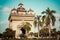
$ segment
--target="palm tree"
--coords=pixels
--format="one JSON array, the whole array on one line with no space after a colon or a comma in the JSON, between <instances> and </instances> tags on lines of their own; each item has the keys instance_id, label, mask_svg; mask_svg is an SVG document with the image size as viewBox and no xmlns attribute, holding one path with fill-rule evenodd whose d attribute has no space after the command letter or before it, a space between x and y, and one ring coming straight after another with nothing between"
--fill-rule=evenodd
<instances>
[{"instance_id":1,"label":"palm tree","mask_svg":"<svg viewBox=\"0 0 60 40\"><path fill-rule=\"evenodd\" d=\"M46 15L42 16L42 27L44 27L45 19L46 16L44 16Z\"/></svg>"},{"instance_id":2,"label":"palm tree","mask_svg":"<svg viewBox=\"0 0 60 40\"><path fill-rule=\"evenodd\" d=\"M37 25L37 20L35 16L34 23L33 22L35 28Z\"/></svg>"},{"instance_id":3,"label":"palm tree","mask_svg":"<svg viewBox=\"0 0 60 40\"><path fill-rule=\"evenodd\" d=\"M46 26L50 25L51 22L53 27L55 25L55 21L56 21L55 16L53 15L53 13L56 13L56 11L52 10L49 9L49 8L46 9L47 10L42 12L42 14L46 13L46 19L45 19ZM49 29L51 29L49 28ZM49 33L50 34L50 32ZM49 30L50 31L50 30Z\"/></svg>"},{"instance_id":4,"label":"palm tree","mask_svg":"<svg viewBox=\"0 0 60 40\"><path fill-rule=\"evenodd\" d=\"M28 36L28 34L31 29L30 27L33 26L29 23L27 21L24 25L24 27L23 27L26 31L26 36Z\"/></svg>"},{"instance_id":5,"label":"palm tree","mask_svg":"<svg viewBox=\"0 0 60 40\"><path fill-rule=\"evenodd\" d=\"M36 18L35 16L34 25L36 27L38 27L38 38L39 36L39 28L41 25L40 16L41 18L40 14L38 17L38 14Z\"/></svg>"}]
</instances>

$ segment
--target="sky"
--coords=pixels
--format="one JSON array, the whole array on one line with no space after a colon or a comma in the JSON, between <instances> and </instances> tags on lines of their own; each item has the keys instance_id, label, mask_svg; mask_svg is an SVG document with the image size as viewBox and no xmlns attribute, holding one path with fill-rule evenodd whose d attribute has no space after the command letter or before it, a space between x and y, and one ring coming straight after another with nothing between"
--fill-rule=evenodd
<instances>
[{"instance_id":1,"label":"sky","mask_svg":"<svg viewBox=\"0 0 60 40\"><path fill-rule=\"evenodd\" d=\"M41 12L47 9L48 7L52 10L56 10L56 14L54 14L56 18L56 20L55 25L56 23L55 28L58 30L60 30L59 26L60 24L60 22L58 20L60 17L60 0L0 0L0 33L2 33L8 26L9 28L9 23L8 19L11 9L16 8L17 9L18 8L18 4L21 3L25 4L24 5L24 7L27 11L31 8L34 12L36 15L41 15ZM36 30L37 30L37 29L36 28Z\"/></svg>"}]
</instances>

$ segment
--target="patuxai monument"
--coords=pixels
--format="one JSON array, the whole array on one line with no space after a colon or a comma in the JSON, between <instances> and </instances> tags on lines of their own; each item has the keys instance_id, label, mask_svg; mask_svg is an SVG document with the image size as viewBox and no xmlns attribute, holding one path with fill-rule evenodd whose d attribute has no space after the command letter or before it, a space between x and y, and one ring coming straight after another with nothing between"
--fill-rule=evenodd
<instances>
[{"instance_id":1,"label":"patuxai monument","mask_svg":"<svg viewBox=\"0 0 60 40\"><path fill-rule=\"evenodd\" d=\"M0 40L60 40L60 0L0 0Z\"/></svg>"},{"instance_id":2,"label":"patuxai monument","mask_svg":"<svg viewBox=\"0 0 60 40\"><path fill-rule=\"evenodd\" d=\"M22 3L21 3L17 5L20 7L16 8L13 8L10 13L9 20L9 28L10 28L15 31L15 35L16 39L18 37L20 37L20 30L23 26L23 24L25 24L27 22L31 24L32 26L30 31L28 32L35 32L33 31L34 29L33 21L35 17L34 11L30 8L31 9L27 10L24 8Z\"/></svg>"}]
</instances>

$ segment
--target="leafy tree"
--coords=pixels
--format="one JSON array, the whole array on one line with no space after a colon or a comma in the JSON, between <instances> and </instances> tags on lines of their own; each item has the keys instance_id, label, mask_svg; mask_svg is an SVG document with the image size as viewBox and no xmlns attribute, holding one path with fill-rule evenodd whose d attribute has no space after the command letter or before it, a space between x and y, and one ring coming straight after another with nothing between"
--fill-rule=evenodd
<instances>
[{"instance_id":1,"label":"leafy tree","mask_svg":"<svg viewBox=\"0 0 60 40\"><path fill-rule=\"evenodd\" d=\"M59 32L58 30L57 35L60 35L60 31Z\"/></svg>"},{"instance_id":2,"label":"leafy tree","mask_svg":"<svg viewBox=\"0 0 60 40\"><path fill-rule=\"evenodd\" d=\"M15 36L15 31L11 30L13 29L7 28L6 29L3 33L4 38L10 39L8 38L14 38Z\"/></svg>"},{"instance_id":3,"label":"leafy tree","mask_svg":"<svg viewBox=\"0 0 60 40\"><path fill-rule=\"evenodd\" d=\"M33 26L29 23L27 21L24 25L24 27L22 27L26 30L26 34L28 37L28 34L31 29L30 27Z\"/></svg>"},{"instance_id":4,"label":"leafy tree","mask_svg":"<svg viewBox=\"0 0 60 40\"><path fill-rule=\"evenodd\" d=\"M48 30L47 28L46 28L42 28L39 33L41 34L39 35L43 37L44 36L49 36L47 35L48 33L47 29Z\"/></svg>"},{"instance_id":5,"label":"leafy tree","mask_svg":"<svg viewBox=\"0 0 60 40\"><path fill-rule=\"evenodd\" d=\"M51 10L48 8L47 7L46 11L43 11L42 14L46 13L47 19L49 20L46 21L50 20L52 20L52 25L54 26L54 24L56 20L54 15L52 14L57 12L55 10ZM49 18L50 19L48 19L48 18ZM49 22L49 24L50 24L50 23ZM50 22L51 22L51 21L50 21Z\"/></svg>"},{"instance_id":6,"label":"leafy tree","mask_svg":"<svg viewBox=\"0 0 60 40\"><path fill-rule=\"evenodd\" d=\"M44 14L45 12L46 16L46 19L45 20L46 26L50 25L51 22L53 27L55 24L56 19L54 15L52 14L57 12L54 10L50 10L48 7L46 10L41 13ZM49 32L49 36L51 33L52 32ZM50 28L49 29L50 31Z\"/></svg>"},{"instance_id":7,"label":"leafy tree","mask_svg":"<svg viewBox=\"0 0 60 40\"><path fill-rule=\"evenodd\" d=\"M42 17L37 15L37 17L35 17L34 23L33 23L35 27L38 27L38 38L39 36L39 27L41 26L41 22L40 17Z\"/></svg>"}]
</instances>

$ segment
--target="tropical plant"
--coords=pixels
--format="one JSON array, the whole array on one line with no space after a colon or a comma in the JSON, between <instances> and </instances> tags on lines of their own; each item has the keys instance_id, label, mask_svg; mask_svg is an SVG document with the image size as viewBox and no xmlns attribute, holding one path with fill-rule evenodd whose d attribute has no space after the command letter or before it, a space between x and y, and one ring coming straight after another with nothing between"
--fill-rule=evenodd
<instances>
[{"instance_id":1,"label":"tropical plant","mask_svg":"<svg viewBox=\"0 0 60 40\"><path fill-rule=\"evenodd\" d=\"M24 27L23 27L26 31L26 36L28 36L28 34L31 29L30 27L33 26L29 23L27 21L24 25Z\"/></svg>"},{"instance_id":2,"label":"tropical plant","mask_svg":"<svg viewBox=\"0 0 60 40\"><path fill-rule=\"evenodd\" d=\"M4 38L10 39L8 38L14 38L15 36L15 31L11 30L13 29L7 28L6 29L3 33Z\"/></svg>"},{"instance_id":3,"label":"tropical plant","mask_svg":"<svg viewBox=\"0 0 60 40\"><path fill-rule=\"evenodd\" d=\"M38 15L40 16L37 15L37 17L35 17L34 23L33 23L35 27L38 27L38 38L39 36L39 27L41 26L41 22L40 17L42 16Z\"/></svg>"},{"instance_id":4,"label":"tropical plant","mask_svg":"<svg viewBox=\"0 0 60 40\"><path fill-rule=\"evenodd\" d=\"M52 29L51 30L51 34L53 37L57 35L56 28Z\"/></svg>"},{"instance_id":5,"label":"tropical plant","mask_svg":"<svg viewBox=\"0 0 60 40\"><path fill-rule=\"evenodd\" d=\"M32 37L34 33L32 32L30 32L31 37Z\"/></svg>"},{"instance_id":6,"label":"tropical plant","mask_svg":"<svg viewBox=\"0 0 60 40\"><path fill-rule=\"evenodd\" d=\"M46 17L45 20L46 26L50 25L51 22L53 27L55 24L55 20L56 22L55 16L52 14L57 12L54 10L50 10L48 7L45 12L44 10L42 13L42 14L46 13ZM49 36L51 33L51 32L49 32ZM50 31L50 27L49 26L49 31Z\"/></svg>"},{"instance_id":7,"label":"tropical plant","mask_svg":"<svg viewBox=\"0 0 60 40\"><path fill-rule=\"evenodd\" d=\"M34 37L38 37L38 33L34 33L34 35L33 33Z\"/></svg>"},{"instance_id":8,"label":"tropical plant","mask_svg":"<svg viewBox=\"0 0 60 40\"><path fill-rule=\"evenodd\" d=\"M43 28L39 31L40 35L40 36L44 37L42 36L48 36L48 28Z\"/></svg>"},{"instance_id":9,"label":"tropical plant","mask_svg":"<svg viewBox=\"0 0 60 40\"><path fill-rule=\"evenodd\" d=\"M43 34L45 34L45 29L41 29L40 32L39 32L41 37L43 37Z\"/></svg>"},{"instance_id":10,"label":"tropical plant","mask_svg":"<svg viewBox=\"0 0 60 40\"><path fill-rule=\"evenodd\" d=\"M58 31L57 34L60 35L60 31Z\"/></svg>"},{"instance_id":11,"label":"tropical plant","mask_svg":"<svg viewBox=\"0 0 60 40\"><path fill-rule=\"evenodd\" d=\"M57 12L54 10L50 10L48 7L45 12L44 10L42 13L42 14L46 13L47 16L50 20L51 23L52 20L52 25L54 26L56 19L54 15L52 14ZM47 21L48 21L48 20L47 19ZM49 23L49 24L50 24L50 23Z\"/></svg>"}]
</instances>

